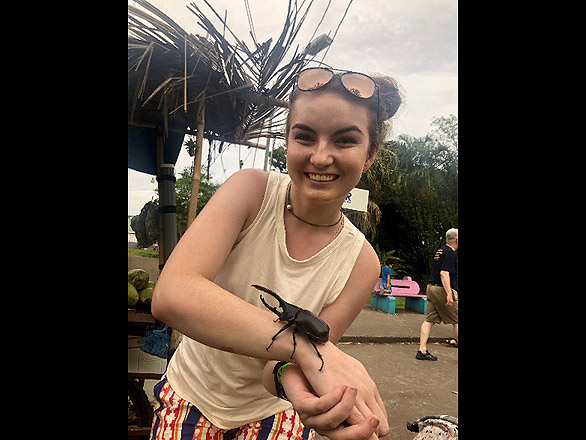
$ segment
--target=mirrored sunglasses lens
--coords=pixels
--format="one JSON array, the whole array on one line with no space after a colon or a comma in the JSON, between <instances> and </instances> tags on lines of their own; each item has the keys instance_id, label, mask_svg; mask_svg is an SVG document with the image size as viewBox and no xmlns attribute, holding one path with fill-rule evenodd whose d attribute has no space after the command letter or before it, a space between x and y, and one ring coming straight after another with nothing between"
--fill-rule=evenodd
<instances>
[{"instance_id":1,"label":"mirrored sunglasses lens","mask_svg":"<svg viewBox=\"0 0 586 440\"><path fill-rule=\"evenodd\" d=\"M330 71L322 69L310 69L308 70L302 71L298 77L297 85L300 90L304 91L308 91L317 89L321 87L329 82L333 76L333 73Z\"/></svg>"},{"instance_id":2,"label":"mirrored sunglasses lens","mask_svg":"<svg viewBox=\"0 0 586 440\"><path fill-rule=\"evenodd\" d=\"M356 96L363 98L371 98L374 94L375 88L375 84L373 80L367 76L361 74L355 73L349 73L342 75L341 80L346 89Z\"/></svg>"}]
</instances>

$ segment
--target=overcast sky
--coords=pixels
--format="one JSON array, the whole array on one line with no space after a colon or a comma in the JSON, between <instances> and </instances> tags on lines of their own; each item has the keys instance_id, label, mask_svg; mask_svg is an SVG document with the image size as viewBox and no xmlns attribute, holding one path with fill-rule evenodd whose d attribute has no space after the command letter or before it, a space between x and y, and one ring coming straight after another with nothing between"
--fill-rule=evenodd
<instances>
[{"instance_id":1,"label":"overcast sky","mask_svg":"<svg viewBox=\"0 0 586 440\"><path fill-rule=\"evenodd\" d=\"M379 73L391 76L399 82L404 99L402 107L392 120L391 139L403 133L420 138L432 130L431 122L433 117L458 115L457 73L458 67L457 38L457 0L354 0L323 62L336 68L359 71L369 74ZM272 37L275 42L282 29L287 9L288 0L248 0L257 40L260 44ZM245 168L263 168L264 150L231 145L210 167L214 182L221 183L238 169L239 152ZM227 8L227 22L232 31L251 48L252 44L244 0L208 0L221 16ZM157 183L151 183L151 176L128 169L128 215L135 215L152 196ZM188 32L201 35L205 32L197 23L196 16L185 7L191 2L183 0L153 0L149 2L165 13ZM315 0L295 41L302 49L308 43L327 5L329 0ZM332 0L328 11L316 34L334 33L350 0ZM175 167L176 176L184 168L194 161L183 148ZM220 30L220 23L202 0L197 0L196 4ZM203 159L207 159L208 143L204 139ZM284 61L290 60L294 46ZM314 59L321 60L325 50Z\"/></svg>"}]
</instances>

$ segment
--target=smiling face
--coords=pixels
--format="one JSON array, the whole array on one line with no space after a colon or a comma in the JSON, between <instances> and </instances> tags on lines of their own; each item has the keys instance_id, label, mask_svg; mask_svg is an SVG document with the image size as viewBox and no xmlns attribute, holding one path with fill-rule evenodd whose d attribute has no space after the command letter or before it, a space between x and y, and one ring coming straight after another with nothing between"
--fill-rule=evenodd
<instances>
[{"instance_id":1,"label":"smiling face","mask_svg":"<svg viewBox=\"0 0 586 440\"><path fill-rule=\"evenodd\" d=\"M376 154L369 155L369 124L368 113L365 107L337 93L325 92L303 92L296 99L290 110L288 121L287 150L287 164L290 177L306 198L317 203L342 202L348 193L358 182L363 172L370 167Z\"/></svg>"}]
</instances>

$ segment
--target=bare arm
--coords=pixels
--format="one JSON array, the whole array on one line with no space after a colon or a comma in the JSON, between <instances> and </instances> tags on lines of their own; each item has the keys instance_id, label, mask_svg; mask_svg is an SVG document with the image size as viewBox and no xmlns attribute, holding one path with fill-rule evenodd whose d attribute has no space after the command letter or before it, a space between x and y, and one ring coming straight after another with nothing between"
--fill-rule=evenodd
<instances>
[{"instance_id":1,"label":"bare arm","mask_svg":"<svg viewBox=\"0 0 586 440\"><path fill-rule=\"evenodd\" d=\"M330 325L330 341L337 343L340 338L345 332L358 315L364 306L376 283L379 275L379 265L378 258L371 245L365 240L352 271L344 288L336 300L322 310L319 316Z\"/></svg>"},{"instance_id":2,"label":"bare arm","mask_svg":"<svg viewBox=\"0 0 586 440\"><path fill-rule=\"evenodd\" d=\"M444 270L440 271L440 276L442 283L447 295L447 299L446 304L447 307L451 307L453 304L453 298L450 280L449 273L448 271L442 271Z\"/></svg>"}]
</instances>

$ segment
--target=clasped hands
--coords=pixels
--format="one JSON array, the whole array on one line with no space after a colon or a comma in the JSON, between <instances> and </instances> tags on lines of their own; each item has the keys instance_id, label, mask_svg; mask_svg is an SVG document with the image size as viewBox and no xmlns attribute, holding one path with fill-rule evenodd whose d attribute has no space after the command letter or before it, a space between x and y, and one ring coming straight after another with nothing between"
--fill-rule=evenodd
<instances>
[{"instance_id":1,"label":"clasped hands","mask_svg":"<svg viewBox=\"0 0 586 440\"><path fill-rule=\"evenodd\" d=\"M359 361L343 352L329 341L319 347L325 362L323 370L319 371L320 363L313 351L313 356L296 356L296 365L289 366L283 371L282 383L288 398L299 415L304 425L333 440L376 440L387 435L389 431L388 420L384 404L373 381L364 367Z\"/></svg>"}]
</instances>

